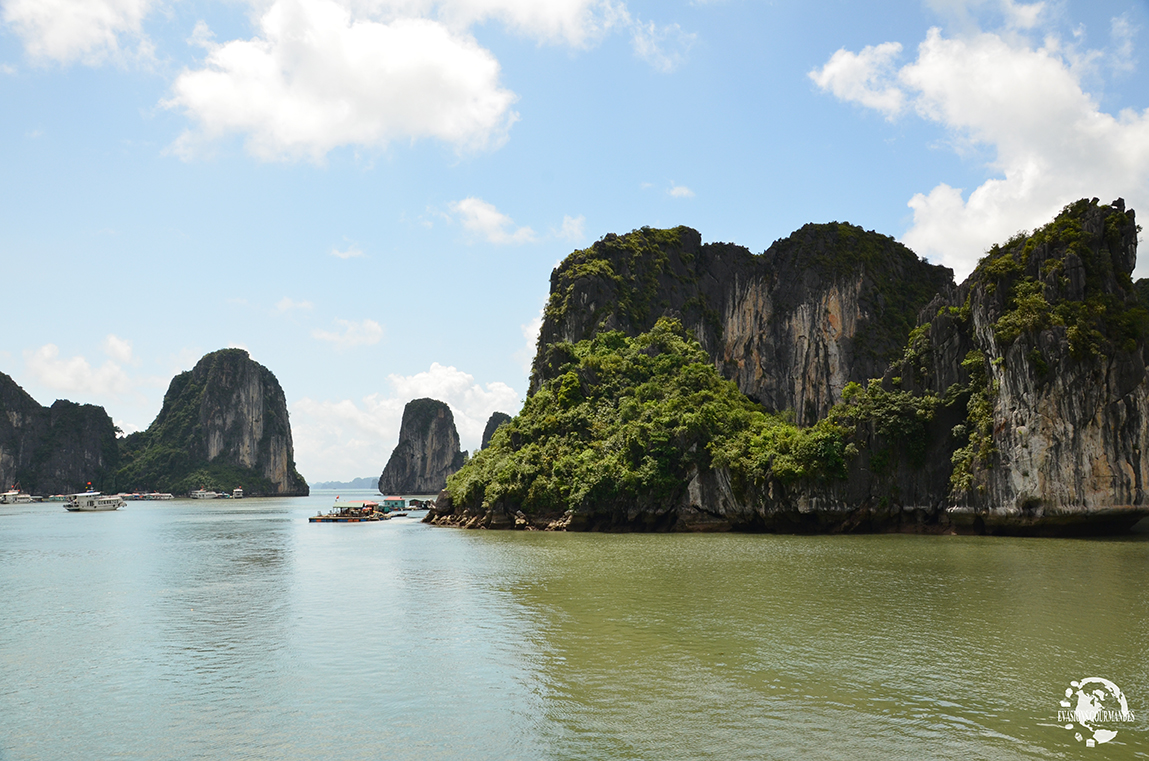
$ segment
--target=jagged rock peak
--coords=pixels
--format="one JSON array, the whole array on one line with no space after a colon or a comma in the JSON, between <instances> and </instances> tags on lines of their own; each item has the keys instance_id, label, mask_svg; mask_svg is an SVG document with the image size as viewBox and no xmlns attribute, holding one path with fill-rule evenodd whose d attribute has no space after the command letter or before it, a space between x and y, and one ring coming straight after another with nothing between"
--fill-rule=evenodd
<instances>
[{"instance_id":1,"label":"jagged rock peak","mask_svg":"<svg viewBox=\"0 0 1149 761\"><path fill-rule=\"evenodd\" d=\"M570 361L568 345L605 331L618 329L631 336L649 330L661 316L676 317L692 332L724 377L736 381L742 391L771 410L795 410L797 420L807 425L826 415L847 383L877 376L899 355L922 307L938 292L953 285L952 270L925 262L892 238L845 223L808 224L756 256L741 246L725 243L702 243L700 233L686 226L665 230L643 228L624 235L608 235L587 249L573 252L554 270L531 379L531 394Z\"/></svg>"},{"instance_id":2,"label":"jagged rock peak","mask_svg":"<svg viewBox=\"0 0 1149 761\"><path fill-rule=\"evenodd\" d=\"M499 411L494 411L491 415L487 422L482 435L481 444L481 449L486 449L490 441L495 432L502 424L511 420L512 418L509 414Z\"/></svg>"},{"instance_id":3,"label":"jagged rock peak","mask_svg":"<svg viewBox=\"0 0 1149 761\"><path fill-rule=\"evenodd\" d=\"M379 479L378 487L380 492L398 494L426 494L437 493L445 486L447 477L457 471L465 462L467 453L460 450L460 441L449 406L438 400L424 398L412 400L405 406L398 441Z\"/></svg>"},{"instance_id":4,"label":"jagged rock peak","mask_svg":"<svg viewBox=\"0 0 1149 761\"><path fill-rule=\"evenodd\" d=\"M114 424L102 407L57 400L50 408L41 406L6 374L0 373L0 487L4 490L18 486L20 490L41 495L82 491L90 484L97 489L107 489L109 477L120 459Z\"/></svg>"},{"instance_id":5,"label":"jagged rock peak","mask_svg":"<svg viewBox=\"0 0 1149 761\"><path fill-rule=\"evenodd\" d=\"M125 464L118 477L121 488L155 488L176 493L203 487L228 490L241 485L247 494L306 495L310 489L295 468L293 446L285 394L273 373L240 349L223 349L203 356L191 371L182 372L171 381L160 413L146 431L125 439Z\"/></svg>"}]
</instances>

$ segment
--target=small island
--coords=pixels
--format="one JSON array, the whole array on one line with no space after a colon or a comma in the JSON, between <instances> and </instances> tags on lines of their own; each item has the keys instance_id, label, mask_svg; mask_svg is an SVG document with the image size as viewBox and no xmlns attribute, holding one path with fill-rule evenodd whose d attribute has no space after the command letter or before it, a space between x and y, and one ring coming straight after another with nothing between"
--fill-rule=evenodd
<instances>
[{"instance_id":1,"label":"small island","mask_svg":"<svg viewBox=\"0 0 1149 761\"><path fill-rule=\"evenodd\" d=\"M756 257L731 244L704 244L689 227L612 235L570 256L555 270L526 405L448 482L427 522L469 527L634 531L730 530L808 532L895 531L1072 535L1121 532L1149 514L1143 487L1149 477L1143 452L1149 444L1149 384L1146 373L1149 280L1132 281L1139 227L1123 203L1084 199L1069 205L1050 224L992 247L962 285L888 237L840 223L808 225Z\"/></svg>"}]
</instances>

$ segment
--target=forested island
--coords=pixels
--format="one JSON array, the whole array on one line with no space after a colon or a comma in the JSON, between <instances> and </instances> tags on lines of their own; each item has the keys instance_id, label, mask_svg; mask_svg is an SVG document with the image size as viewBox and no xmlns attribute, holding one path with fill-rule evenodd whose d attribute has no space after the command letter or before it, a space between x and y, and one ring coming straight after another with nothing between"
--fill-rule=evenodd
<instances>
[{"instance_id":1,"label":"forested island","mask_svg":"<svg viewBox=\"0 0 1149 761\"><path fill-rule=\"evenodd\" d=\"M993 246L960 286L949 270L928 264L891 238L846 224L807 225L758 256L731 244L702 244L698 232L684 227L609 236L569 257L554 270L527 401L518 416L500 426L487 446L450 478L428 522L472 527L620 530L883 531L1069 534L1121 532L1149 513L1144 494L1149 386L1146 381L1149 281L1132 281L1139 227L1121 199L1105 206L1094 199L1071 203L1048 225Z\"/></svg>"}]
</instances>

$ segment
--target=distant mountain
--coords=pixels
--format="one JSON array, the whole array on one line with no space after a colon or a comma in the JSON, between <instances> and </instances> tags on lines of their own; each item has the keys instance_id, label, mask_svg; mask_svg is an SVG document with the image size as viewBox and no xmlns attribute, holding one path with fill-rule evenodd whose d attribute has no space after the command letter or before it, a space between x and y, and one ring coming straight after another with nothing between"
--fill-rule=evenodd
<instances>
[{"instance_id":1,"label":"distant mountain","mask_svg":"<svg viewBox=\"0 0 1149 761\"><path fill-rule=\"evenodd\" d=\"M376 489L378 482L378 477L368 477L356 478L349 482L332 481L324 482L318 482L311 485L312 489Z\"/></svg>"},{"instance_id":2,"label":"distant mountain","mask_svg":"<svg viewBox=\"0 0 1149 761\"><path fill-rule=\"evenodd\" d=\"M121 466L116 475L116 489L149 489L181 494L199 488L229 491L241 486L249 496L307 496L308 485L295 468L292 438L285 395L273 372L256 362L243 349L225 349L204 355L191 371L181 373L171 380L161 411L146 431L135 433L123 440L121 448Z\"/></svg>"}]
</instances>

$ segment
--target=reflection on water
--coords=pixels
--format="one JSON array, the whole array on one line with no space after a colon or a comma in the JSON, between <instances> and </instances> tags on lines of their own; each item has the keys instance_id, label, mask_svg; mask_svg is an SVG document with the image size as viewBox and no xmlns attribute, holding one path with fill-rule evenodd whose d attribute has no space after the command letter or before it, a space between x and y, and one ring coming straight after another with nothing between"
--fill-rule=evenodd
<instances>
[{"instance_id":1,"label":"reflection on water","mask_svg":"<svg viewBox=\"0 0 1149 761\"><path fill-rule=\"evenodd\" d=\"M1122 687L1137 718L1096 754L1137 759L1149 752L1148 594L1149 542L894 536L833 537L608 535L472 532L429 528L410 518L356 525L308 524L305 517L329 506L328 496L297 500L246 500L241 503L135 503L113 514L68 514L53 505L12 506L0 518L0 707L0 759L135 758L404 759L911 758L1075 758L1086 749L1055 722L1058 700L1071 679L1103 675Z\"/></svg>"}]
</instances>

